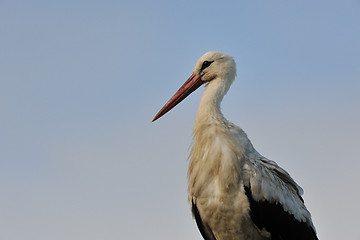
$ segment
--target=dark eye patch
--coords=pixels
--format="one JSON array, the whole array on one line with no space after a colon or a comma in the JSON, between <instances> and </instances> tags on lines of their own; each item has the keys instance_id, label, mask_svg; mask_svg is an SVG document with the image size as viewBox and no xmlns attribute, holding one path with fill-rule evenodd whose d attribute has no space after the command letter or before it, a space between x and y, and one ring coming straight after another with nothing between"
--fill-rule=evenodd
<instances>
[{"instance_id":1,"label":"dark eye patch","mask_svg":"<svg viewBox=\"0 0 360 240\"><path fill-rule=\"evenodd\" d=\"M212 62L213 63L215 61L204 61L201 68L201 71L210 66Z\"/></svg>"}]
</instances>

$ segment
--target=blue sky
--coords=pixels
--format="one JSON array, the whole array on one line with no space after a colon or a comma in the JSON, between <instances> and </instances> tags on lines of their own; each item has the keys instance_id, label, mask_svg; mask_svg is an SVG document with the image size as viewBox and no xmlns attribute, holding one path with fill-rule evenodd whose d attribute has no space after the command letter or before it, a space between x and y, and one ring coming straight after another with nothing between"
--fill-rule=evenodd
<instances>
[{"instance_id":1,"label":"blue sky","mask_svg":"<svg viewBox=\"0 0 360 240\"><path fill-rule=\"evenodd\" d=\"M223 51L233 55L237 63L237 78L222 104L223 113L230 120L244 129L260 153L284 167L305 190L304 200L312 215L320 239L360 239L357 229L360 195L358 189L359 177L360 101L360 1L354 1L71 1L5 1L0 1L0 115L0 192L0 238L8 240L77 239L201 239L187 203L187 158L191 141L192 124L203 89L200 89L157 122L151 123L153 116L191 74L197 59L204 53L211 50Z\"/></svg>"}]
</instances>

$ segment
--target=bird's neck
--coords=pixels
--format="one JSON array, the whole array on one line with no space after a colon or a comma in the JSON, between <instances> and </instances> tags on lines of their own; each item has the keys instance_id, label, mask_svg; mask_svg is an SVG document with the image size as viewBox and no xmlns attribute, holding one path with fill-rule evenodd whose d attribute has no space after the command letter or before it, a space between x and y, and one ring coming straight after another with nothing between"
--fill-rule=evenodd
<instances>
[{"instance_id":1,"label":"bird's neck","mask_svg":"<svg viewBox=\"0 0 360 240\"><path fill-rule=\"evenodd\" d=\"M208 83L202 96L199 107L194 124L194 130L199 126L204 124L208 125L209 124L217 124L227 122L227 121L223 116L220 109L220 105L223 98L229 88L221 79L216 79Z\"/></svg>"},{"instance_id":2,"label":"bird's neck","mask_svg":"<svg viewBox=\"0 0 360 240\"><path fill-rule=\"evenodd\" d=\"M223 116L220 110L220 105L222 100L228 89L226 85L218 79L220 81L211 81L207 86L202 96L195 122L193 134L194 134L193 143L190 155L190 160L188 173L189 185L188 191L190 196L200 198L205 198L211 196L222 196L227 194L232 189L239 187L240 178L238 165L234 163L238 161L238 156L242 156L242 148L235 147L237 142L228 130L231 125Z\"/></svg>"}]
</instances>

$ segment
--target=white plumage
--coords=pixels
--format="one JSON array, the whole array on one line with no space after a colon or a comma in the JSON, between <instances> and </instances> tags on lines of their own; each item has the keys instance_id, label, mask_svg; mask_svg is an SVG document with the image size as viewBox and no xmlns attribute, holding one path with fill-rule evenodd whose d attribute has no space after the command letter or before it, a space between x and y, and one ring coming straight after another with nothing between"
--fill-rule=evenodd
<instances>
[{"instance_id":1,"label":"white plumage","mask_svg":"<svg viewBox=\"0 0 360 240\"><path fill-rule=\"evenodd\" d=\"M220 110L220 104L235 78L236 74L235 62L231 56L220 52L208 52L199 59L190 78L168 102L155 117L153 121L162 116L202 84L207 84L201 99L193 130L194 137L190 157L188 173L188 189L189 199L195 219L203 237L207 240L278 239L317 239L310 213L306 208L301 197L303 191L284 169L261 155L256 151L244 131L224 118Z\"/></svg>"}]
</instances>

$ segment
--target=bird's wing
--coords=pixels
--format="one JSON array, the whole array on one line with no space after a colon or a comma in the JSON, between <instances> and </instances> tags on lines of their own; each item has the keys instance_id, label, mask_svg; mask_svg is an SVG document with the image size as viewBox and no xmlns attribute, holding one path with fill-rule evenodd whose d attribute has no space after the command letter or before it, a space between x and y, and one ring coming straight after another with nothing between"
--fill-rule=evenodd
<instances>
[{"instance_id":1,"label":"bird's wing","mask_svg":"<svg viewBox=\"0 0 360 240\"><path fill-rule=\"evenodd\" d=\"M196 205L196 204L192 198L191 204L193 216L194 216L199 230L204 239L205 240L216 240L216 239L212 231L208 225L202 221L200 214Z\"/></svg>"},{"instance_id":2,"label":"bird's wing","mask_svg":"<svg viewBox=\"0 0 360 240\"><path fill-rule=\"evenodd\" d=\"M257 227L261 230L265 230L271 233L272 239L313 240L317 239L309 211L307 210L301 197L302 193L302 189L295 182L285 170L279 167L276 163L265 158L259 155L256 155L248 160L244 165L243 169L244 173L244 188L250 204L250 216Z\"/></svg>"}]
</instances>

